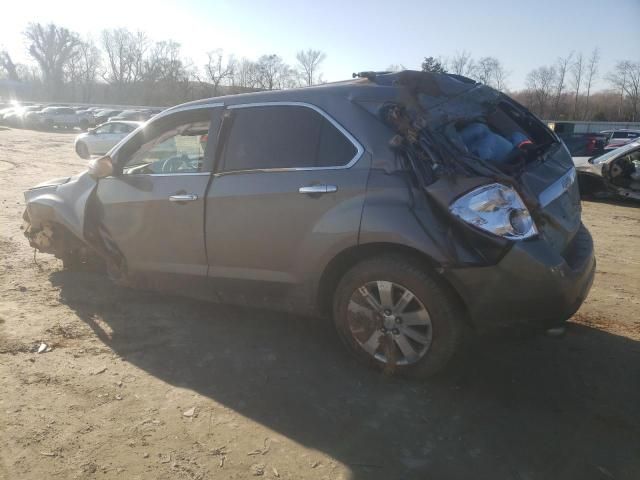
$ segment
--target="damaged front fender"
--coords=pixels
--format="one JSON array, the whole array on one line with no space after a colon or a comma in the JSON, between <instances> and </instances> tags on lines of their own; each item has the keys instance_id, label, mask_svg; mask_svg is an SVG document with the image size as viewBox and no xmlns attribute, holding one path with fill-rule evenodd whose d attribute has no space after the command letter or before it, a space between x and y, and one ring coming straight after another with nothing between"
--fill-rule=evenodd
<instances>
[{"instance_id":1,"label":"damaged front fender","mask_svg":"<svg viewBox=\"0 0 640 480\"><path fill-rule=\"evenodd\" d=\"M97 184L96 180L87 172L83 172L59 184L52 184L47 182L25 192L26 210L27 219L32 230L38 231L51 224L62 226L77 238L86 242L84 229L85 225L85 215L87 203Z\"/></svg>"}]
</instances>

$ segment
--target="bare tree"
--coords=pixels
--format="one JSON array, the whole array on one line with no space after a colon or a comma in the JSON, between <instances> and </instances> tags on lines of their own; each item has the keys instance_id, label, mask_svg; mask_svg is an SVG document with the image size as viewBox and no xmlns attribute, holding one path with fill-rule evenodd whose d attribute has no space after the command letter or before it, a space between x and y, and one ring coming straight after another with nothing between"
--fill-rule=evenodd
<instances>
[{"instance_id":1,"label":"bare tree","mask_svg":"<svg viewBox=\"0 0 640 480\"><path fill-rule=\"evenodd\" d=\"M219 96L219 86L232 79L233 77L236 64L235 58L231 55L225 59L223 50L217 49L207 53L208 57L208 63L204 66L206 74L210 83L213 85L213 96Z\"/></svg>"},{"instance_id":2,"label":"bare tree","mask_svg":"<svg viewBox=\"0 0 640 480\"><path fill-rule=\"evenodd\" d=\"M123 28L118 29L106 30L102 31L102 44L106 55L107 63L107 69L103 76L110 83L116 85L120 90L125 85L138 82L142 79L144 71L144 60L148 45L147 35L142 32L135 33Z\"/></svg>"},{"instance_id":3,"label":"bare tree","mask_svg":"<svg viewBox=\"0 0 640 480\"><path fill-rule=\"evenodd\" d=\"M553 66L548 67L542 66L528 73L526 80L526 85L530 99L529 103L531 108L540 116L544 117L549 100L551 97L554 86L556 83L556 72Z\"/></svg>"},{"instance_id":4,"label":"bare tree","mask_svg":"<svg viewBox=\"0 0 640 480\"><path fill-rule=\"evenodd\" d=\"M458 52L447 62L449 67L450 73L469 77L473 76L475 69L475 63L471 56L472 55L468 52L464 50L462 52Z\"/></svg>"},{"instance_id":5,"label":"bare tree","mask_svg":"<svg viewBox=\"0 0 640 480\"><path fill-rule=\"evenodd\" d=\"M587 65L586 72L586 82L587 86L586 101L584 117L585 119L589 114L589 104L591 92L592 87L597 75L600 57L599 50L597 47L592 52Z\"/></svg>"},{"instance_id":6,"label":"bare tree","mask_svg":"<svg viewBox=\"0 0 640 480\"><path fill-rule=\"evenodd\" d=\"M609 75L609 80L620 92L620 102L619 115L624 116L624 101L628 100L630 109L630 120L635 122L638 118L638 112L640 104L640 62L625 61L621 61L616 64L615 71Z\"/></svg>"},{"instance_id":7,"label":"bare tree","mask_svg":"<svg viewBox=\"0 0 640 480\"><path fill-rule=\"evenodd\" d=\"M554 104L552 116L557 117L563 93L566 86L566 76L571 64L571 61L574 53L572 52L565 57L558 57L556 64L556 80Z\"/></svg>"},{"instance_id":8,"label":"bare tree","mask_svg":"<svg viewBox=\"0 0 640 480\"><path fill-rule=\"evenodd\" d=\"M0 68L5 71L8 79L12 81L19 81L20 79L17 68L16 64L12 60L10 54L6 51L0 51Z\"/></svg>"},{"instance_id":9,"label":"bare tree","mask_svg":"<svg viewBox=\"0 0 640 480\"><path fill-rule=\"evenodd\" d=\"M321 74L317 74L322 63L326 58L326 54L319 50L307 49L306 51L302 50L297 52L296 59L299 65L302 70L302 74L304 81L307 86L313 85L321 81Z\"/></svg>"},{"instance_id":10,"label":"bare tree","mask_svg":"<svg viewBox=\"0 0 640 480\"><path fill-rule=\"evenodd\" d=\"M237 62L233 78L233 85L245 89L252 89L257 87L258 77L256 61L254 62L246 58L243 58Z\"/></svg>"},{"instance_id":11,"label":"bare tree","mask_svg":"<svg viewBox=\"0 0 640 480\"><path fill-rule=\"evenodd\" d=\"M483 57L476 62L473 69L470 73L470 76L476 80L484 84L500 90L506 90L506 78L508 76L501 63L496 57Z\"/></svg>"},{"instance_id":12,"label":"bare tree","mask_svg":"<svg viewBox=\"0 0 640 480\"><path fill-rule=\"evenodd\" d=\"M76 93L79 86L81 90L81 100L86 102L90 101L98 72L101 65L101 53L90 38L86 41L80 40L65 69L65 73L67 81L70 87L71 97L76 101Z\"/></svg>"},{"instance_id":13,"label":"bare tree","mask_svg":"<svg viewBox=\"0 0 640 480\"><path fill-rule=\"evenodd\" d=\"M184 66L180 56L180 44L172 40L156 42L150 50L144 63L144 79L151 83L162 82L175 83L183 77L184 73Z\"/></svg>"},{"instance_id":14,"label":"bare tree","mask_svg":"<svg viewBox=\"0 0 640 480\"><path fill-rule=\"evenodd\" d=\"M83 101L88 102L92 101L92 95L99 69L101 68L102 56L101 52L90 37L85 41L81 42L78 48L78 54L80 66L81 80L83 84Z\"/></svg>"},{"instance_id":15,"label":"bare tree","mask_svg":"<svg viewBox=\"0 0 640 480\"><path fill-rule=\"evenodd\" d=\"M24 33L27 40L29 53L37 62L42 72L45 83L49 90L49 94L52 98L57 95L62 84L64 76L64 71L73 56L80 41L77 34L65 28L53 24L43 25L39 23L30 23Z\"/></svg>"},{"instance_id":16,"label":"bare tree","mask_svg":"<svg viewBox=\"0 0 640 480\"><path fill-rule=\"evenodd\" d=\"M580 52L571 66L571 75L572 85L574 93L574 97L573 118L574 120L578 119L578 106L580 91L581 86L583 78L585 65L584 64L583 56L582 52Z\"/></svg>"},{"instance_id":17,"label":"bare tree","mask_svg":"<svg viewBox=\"0 0 640 480\"><path fill-rule=\"evenodd\" d=\"M291 69L283 62L282 58L274 54L269 55L264 55L259 58L256 65L257 69L257 84L261 89L270 90L279 89L286 83L285 78L290 75Z\"/></svg>"}]
</instances>

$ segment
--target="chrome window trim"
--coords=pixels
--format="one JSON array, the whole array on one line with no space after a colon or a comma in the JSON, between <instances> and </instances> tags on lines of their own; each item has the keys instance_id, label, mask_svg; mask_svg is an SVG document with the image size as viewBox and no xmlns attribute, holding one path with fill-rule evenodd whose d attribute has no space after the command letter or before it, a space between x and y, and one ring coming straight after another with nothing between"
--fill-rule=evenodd
<instances>
[{"instance_id":1,"label":"chrome window trim","mask_svg":"<svg viewBox=\"0 0 640 480\"><path fill-rule=\"evenodd\" d=\"M159 118L162 118L168 115L175 113L187 111L191 110L222 107L226 105L222 102L214 102L216 103L211 103L191 105L171 107L165 110L154 116L149 120L144 123L150 123L154 121Z\"/></svg>"},{"instance_id":2,"label":"chrome window trim","mask_svg":"<svg viewBox=\"0 0 640 480\"><path fill-rule=\"evenodd\" d=\"M179 173L141 173L123 174L116 176L112 175L104 178L119 178L125 176L137 176L135 177L148 176L162 177L173 176L209 176L213 173L209 172L189 172Z\"/></svg>"},{"instance_id":3,"label":"chrome window trim","mask_svg":"<svg viewBox=\"0 0 640 480\"><path fill-rule=\"evenodd\" d=\"M572 167L564 174L553 183L540 193L538 199L541 207L545 207L563 194L575 183L577 174L575 167Z\"/></svg>"},{"instance_id":4,"label":"chrome window trim","mask_svg":"<svg viewBox=\"0 0 640 480\"><path fill-rule=\"evenodd\" d=\"M315 111L328 121L349 140L356 149L356 153L352 159L344 165L321 167L285 167L232 170L221 172L215 172L213 176L221 176L231 174L258 173L275 173L301 171L312 171L335 170L349 169L357 163L364 153L364 149L358 140L329 114L315 105L306 102L288 101L276 101L272 102L258 102L228 105L227 109L232 110L236 109L278 106L292 106L305 107Z\"/></svg>"}]
</instances>

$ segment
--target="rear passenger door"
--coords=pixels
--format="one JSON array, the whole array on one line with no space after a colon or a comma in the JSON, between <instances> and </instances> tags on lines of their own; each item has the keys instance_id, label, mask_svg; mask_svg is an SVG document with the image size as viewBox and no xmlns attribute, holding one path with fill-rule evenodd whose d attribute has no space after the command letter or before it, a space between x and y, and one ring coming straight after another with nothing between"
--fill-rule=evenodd
<instances>
[{"instance_id":1,"label":"rear passenger door","mask_svg":"<svg viewBox=\"0 0 640 480\"><path fill-rule=\"evenodd\" d=\"M267 103L230 106L223 129L226 140L218 158L213 180L207 196L205 229L210 278L222 299L253 304L269 303L284 296L306 296L320 267L337 251L356 244L368 172L368 160L359 142L345 129L323 111L313 105L296 103Z\"/></svg>"}]
</instances>

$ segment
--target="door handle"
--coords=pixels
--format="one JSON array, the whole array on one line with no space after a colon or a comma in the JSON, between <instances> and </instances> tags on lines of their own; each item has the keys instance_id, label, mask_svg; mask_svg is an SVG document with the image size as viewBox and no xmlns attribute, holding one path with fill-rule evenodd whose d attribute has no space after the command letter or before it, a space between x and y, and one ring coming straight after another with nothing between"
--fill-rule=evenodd
<instances>
[{"instance_id":1,"label":"door handle","mask_svg":"<svg viewBox=\"0 0 640 480\"><path fill-rule=\"evenodd\" d=\"M198 195L194 194L175 194L177 195L173 195L169 196L169 200L172 202L185 202L194 201L198 199Z\"/></svg>"},{"instance_id":2,"label":"door handle","mask_svg":"<svg viewBox=\"0 0 640 480\"><path fill-rule=\"evenodd\" d=\"M332 193L337 191L337 185L316 184L318 185L312 185L300 187L298 191L303 194L317 194Z\"/></svg>"}]
</instances>

